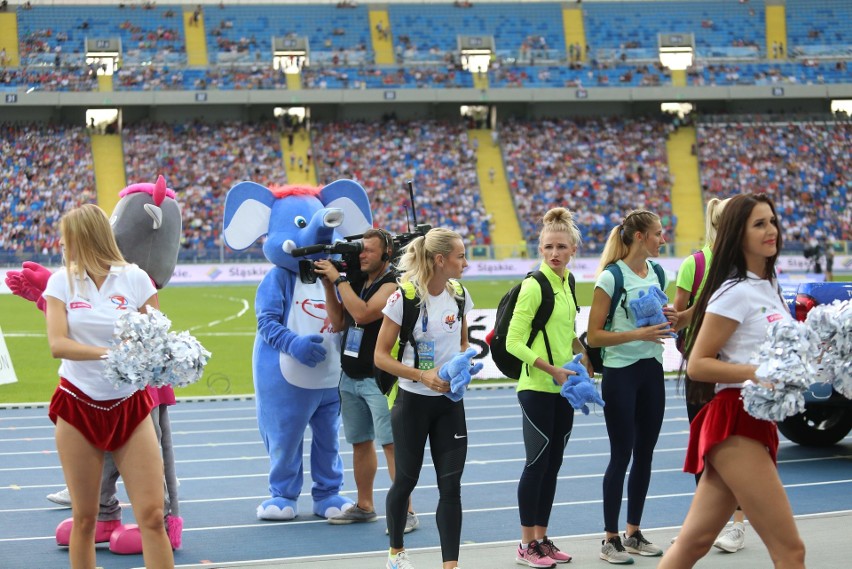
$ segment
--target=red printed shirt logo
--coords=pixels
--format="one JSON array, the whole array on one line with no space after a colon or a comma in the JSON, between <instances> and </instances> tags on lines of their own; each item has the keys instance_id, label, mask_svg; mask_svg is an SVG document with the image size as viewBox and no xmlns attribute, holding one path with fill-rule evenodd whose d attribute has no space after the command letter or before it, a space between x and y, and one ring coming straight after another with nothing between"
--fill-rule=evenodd
<instances>
[{"instance_id":1,"label":"red printed shirt logo","mask_svg":"<svg viewBox=\"0 0 852 569\"><path fill-rule=\"evenodd\" d=\"M124 296L120 295L111 295L110 298L111 302L116 305L116 310L126 310L129 304L129 302Z\"/></svg>"},{"instance_id":2,"label":"red printed shirt logo","mask_svg":"<svg viewBox=\"0 0 852 569\"><path fill-rule=\"evenodd\" d=\"M91 309L92 307L91 305L85 302L79 301L75 301L70 303L69 308L73 310L78 309Z\"/></svg>"},{"instance_id":3,"label":"red printed shirt logo","mask_svg":"<svg viewBox=\"0 0 852 569\"><path fill-rule=\"evenodd\" d=\"M772 314L767 316L767 321L771 323L779 320L783 319L783 315L781 314L775 313L777 314Z\"/></svg>"}]
</instances>

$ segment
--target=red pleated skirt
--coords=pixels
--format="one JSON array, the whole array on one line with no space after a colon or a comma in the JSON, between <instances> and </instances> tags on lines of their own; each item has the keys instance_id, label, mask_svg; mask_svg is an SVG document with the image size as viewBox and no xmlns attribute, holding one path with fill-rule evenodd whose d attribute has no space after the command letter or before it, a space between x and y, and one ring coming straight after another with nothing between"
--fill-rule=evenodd
<instances>
[{"instance_id":1,"label":"red pleated skirt","mask_svg":"<svg viewBox=\"0 0 852 569\"><path fill-rule=\"evenodd\" d=\"M103 401L91 399L78 388L64 378L60 378L60 382L51 400L48 415L52 422L57 423L57 418L61 418L77 429L95 447L105 451L113 451L123 446L137 428L150 414L154 406L151 396L144 390L139 390L127 398Z\"/></svg>"},{"instance_id":2,"label":"red pleated skirt","mask_svg":"<svg viewBox=\"0 0 852 569\"><path fill-rule=\"evenodd\" d=\"M718 393L704 406L691 423L688 447L683 471L695 474L703 472L705 465L705 457L715 446L731 436L741 436L753 439L766 446L774 463L777 463L777 453L779 442L777 426L772 422L754 418L745 411L740 395L741 389L724 389Z\"/></svg>"}]
</instances>

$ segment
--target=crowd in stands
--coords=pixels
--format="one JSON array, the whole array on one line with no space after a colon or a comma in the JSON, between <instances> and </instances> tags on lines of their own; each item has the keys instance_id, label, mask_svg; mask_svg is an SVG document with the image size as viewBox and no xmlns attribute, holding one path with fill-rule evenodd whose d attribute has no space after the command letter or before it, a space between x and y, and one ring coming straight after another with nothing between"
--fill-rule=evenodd
<instances>
[{"instance_id":1,"label":"crowd in stands","mask_svg":"<svg viewBox=\"0 0 852 569\"><path fill-rule=\"evenodd\" d=\"M4 190L0 194L0 250L4 260L19 263L36 255L48 256L58 263L61 252L57 227L62 214L77 206L96 201L93 164L88 135L84 126L77 127L57 125L1 123L0 128L0 186Z\"/></svg>"},{"instance_id":2,"label":"crowd in stands","mask_svg":"<svg viewBox=\"0 0 852 569\"><path fill-rule=\"evenodd\" d=\"M202 123L168 124L146 122L127 126L123 134L126 173L128 181L154 181L159 173L164 176L168 185L176 191L183 215L183 249L191 251L199 258L210 257L217 258L221 240L220 232L225 193L238 182L248 179L267 186L286 184L286 176L281 150L280 135L274 122L256 123L234 122L215 125Z\"/></svg>"},{"instance_id":3,"label":"crowd in stands","mask_svg":"<svg viewBox=\"0 0 852 569\"><path fill-rule=\"evenodd\" d=\"M668 240L673 239L676 222L670 204L671 186L665 143L669 126L659 121L616 118L591 118L571 120L508 121L500 126L500 138L508 179L525 239L534 241L540 229L536 223L548 209L559 205L573 210L583 238L583 251L589 252L601 250L610 229L631 210L641 206L657 213L661 218Z\"/></svg>"},{"instance_id":4,"label":"crowd in stands","mask_svg":"<svg viewBox=\"0 0 852 569\"><path fill-rule=\"evenodd\" d=\"M665 143L671 124L653 119L591 118L586 119L508 120L501 123L497 134L524 239L535 241L541 212L559 204L574 210L583 235L583 251L590 254L600 250L610 229L630 210L642 206L659 214L671 243L677 222L670 205L671 185ZM368 122L316 122L311 127L312 155L320 184L343 178L357 179L371 196L376 225L398 234L410 230L411 206L405 182L414 181L417 221L435 226L449 226L459 231L470 245L490 245L493 227L482 203L476 169L476 151L463 122L402 121L390 117ZM803 247L812 240L852 241L852 210L850 206L852 122L766 122L699 124L696 149L705 197L726 197L742 191L765 191L772 195L782 216L787 248ZM214 125L198 123L173 124L145 123L126 125L123 135L127 182L152 181L160 173L177 192L184 216L183 259L219 259L222 200L230 186L246 178L268 186L287 183L281 144L282 124L237 122ZM0 255L15 262L37 255L59 255L55 226L61 212L95 199L93 167L88 135L84 127L1 124L0 129L0 183L7 189L0 200Z\"/></svg>"},{"instance_id":5,"label":"crowd in stands","mask_svg":"<svg viewBox=\"0 0 852 569\"><path fill-rule=\"evenodd\" d=\"M312 139L318 177L323 184L339 178L352 178L362 183L371 199L375 224L394 233L407 232L410 228L406 221L411 218L409 196L405 184L407 180L413 180L415 192L417 222L454 228L471 244L491 244L490 220L482 204L476 169L475 149L468 139L464 124L457 122L419 121L400 121L387 117L383 121L355 122L313 123Z\"/></svg>"},{"instance_id":6,"label":"crowd in stands","mask_svg":"<svg viewBox=\"0 0 852 569\"><path fill-rule=\"evenodd\" d=\"M738 192L767 192L772 196L783 219L784 236L788 246L803 245L811 238L852 241L852 164L849 159L852 154L852 124L848 121L832 122L763 122L724 124L701 124L698 129L698 154L702 184L706 197L727 197Z\"/></svg>"}]
</instances>

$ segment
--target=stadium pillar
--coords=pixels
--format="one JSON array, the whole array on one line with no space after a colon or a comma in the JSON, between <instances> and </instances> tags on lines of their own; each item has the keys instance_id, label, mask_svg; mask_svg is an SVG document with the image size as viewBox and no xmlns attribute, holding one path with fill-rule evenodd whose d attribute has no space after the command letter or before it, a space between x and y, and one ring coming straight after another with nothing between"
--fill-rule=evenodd
<instances>
[{"instance_id":1,"label":"stadium pillar","mask_svg":"<svg viewBox=\"0 0 852 569\"><path fill-rule=\"evenodd\" d=\"M375 55L375 63L379 65L391 65L395 63L392 36L388 12L386 8L370 8L369 13L370 32L373 50Z\"/></svg>"},{"instance_id":2,"label":"stadium pillar","mask_svg":"<svg viewBox=\"0 0 852 569\"><path fill-rule=\"evenodd\" d=\"M111 92L114 90L113 75L98 75L98 92Z\"/></svg>"},{"instance_id":3,"label":"stadium pillar","mask_svg":"<svg viewBox=\"0 0 852 569\"><path fill-rule=\"evenodd\" d=\"M477 174L484 207L492 219L491 236L495 258L521 257L526 248L517 214L506 177L501 150L496 138L492 138L492 131L488 129L472 129L467 132L471 143L476 139L477 159Z\"/></svg>"},{"instance_id":4,"label":"stadium pillar","mask_svg":"<svg viewBox=\"0 0 852 569\"><path fill-rule=\"evenodd\" d=\"M702 191L699 179L699 168L697 156L693 152L693 148L697 148L695 127L689 126L680 128L670 136L667 142L667 150L669 167L673 180L671 202L672 200L672 212L677 218L675 233L676 255L682 257L688 255L700 246L704 233L704 211Z\"/></svg>"},{"instance_id":5,"label":"stadium pillar","mask_svg":"<svg viewBox=\"0 0 852 569\"><path fill-rule=\"evenodd\" d=\"M17 12L13 11L11 12L4 12L0 13L0 50L5 50L6 55L4 65L6 67L17 67L20 65L19 54L19 49L20 41L18 37Z\"/></svg>"},{"instance_id":6,"label":"stadium pillar","mask_svg":"<svg viewBox=\"0 0 852 569\"><path fill-rule=\"evenodd\" d=\"M785 0L766 0L765 12L766 32L766 53L767 59L787 59L787 52L788 46L786 30L786 11Z\"/></svg>"}]
</instances>

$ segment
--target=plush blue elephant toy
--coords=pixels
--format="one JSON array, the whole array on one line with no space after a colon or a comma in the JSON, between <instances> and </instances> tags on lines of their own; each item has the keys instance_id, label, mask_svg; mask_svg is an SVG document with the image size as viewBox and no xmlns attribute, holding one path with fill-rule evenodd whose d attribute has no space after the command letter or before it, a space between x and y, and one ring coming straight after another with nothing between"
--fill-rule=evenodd
<instances>
[{"instance_id":1,"label":"plush blue elephant toy","mask_svg":"<svg viewBox=\"0 0 852 569\"><path fill-rule=\"evenodd\" d=\"M340 495L343 483L343 466L339 451L338 434L340 423L338 386L341 373L339 335L332 330L326 310L322 282L307 284L299 280L298 259L291 254L294 249L314 245L331 244L338 239L362 233L373 225L369 202L365 189L354 181L339 180L322 188L291 186L270 189L252 182L241 182L229 190L225 200L224 237L228 247L243 251L265 234L264 255L273 265L258 287L255 303L258 327L253 353L253 373L259 429L270 459L269 488L271 496L257 508L257 518L269 520L290 520L298 515L297 501L303 486L303 440L308 425L312 431L311 462L313 512L320 517L333 517L353 506L352 501ZM318 253L308 258L320 258Z\"/></svg>"},{"instance_id":2,"label":"plush blue elephant toy","mask_svg":"<svg viewBox=\"0 0 852 569\"><path fill-rule=\"evenodd\" d=\"M474 364L472 362L473 357L478 353L476 349L471 347L464 352L457 354L447 362L441 366L438 373L438 377L450 384L450 391L444 395L455 402L460 401L463 397L467 387L475 374L482 370L485 365L481 362Z\"/></svg>"},{"instance_id":3,"label":"plush blue elephant toy","mask_svg":"<svg viewBox=\"0 0 852 569\"><path fill-rule=\"evenodd\" d=\"M664 292L656 285L652 285L648 289L647 293L640 290L637 298L630 300L628 304L636 319L636 326L639 327L667 323L668 321L663 312L663 308L668 302L668 298ZM671 332L671 337L676 337L675 333Z\"/></svg>"},{"instance_id":4,"label":"plush blue elephant toy","mask_svg":"<svg viewBox=\"0 0 852 569\"><path fill-rule=\"evenodd\" d=\"M583 354L577 354L572 360L563 366L564 368L575 372L576 375L569 376L567 381L562 386L560 394L567 399L574 409L578 410L582 410L583 414L589 415L590 411L587 404L594 403L604 408L605 403L598 393L594 383L591 379L585 366L580 361Z\"/></svg>"}]
</instances>

